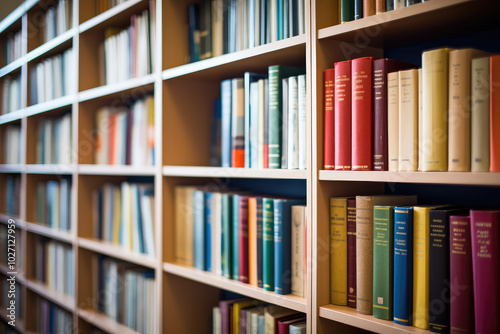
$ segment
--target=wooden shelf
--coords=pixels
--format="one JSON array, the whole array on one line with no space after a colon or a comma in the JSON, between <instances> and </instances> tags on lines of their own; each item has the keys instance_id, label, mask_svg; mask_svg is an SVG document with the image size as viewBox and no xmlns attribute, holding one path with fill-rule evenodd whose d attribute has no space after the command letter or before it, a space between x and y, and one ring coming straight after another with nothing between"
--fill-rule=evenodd
<instances>
[{"instance_id":1,"label":"wooden shelf","mask_svg":"<svg viewBox=\"0 0 500 334\"><path fill-rule=\"evenodd\" d=\"M80 34L90 29L98 28L105 23L111 19L119 15L130 16L141 4L145 4L143 0L128 0L115 6L100 14L80 24Z\"/></svg>"},{"instance_id":2,"label":"wooden shelf","mask_svg":"<svg viewBox=\"0 0 500 334\"><path fill-rule=\"evenodd\" d=\"M25 111L24 109L20 109L6 114L0 115L0 125L3 124L19 120L25 116Z\"/></svg>"},{"instance_id":3,"label":"wooden shelf","mask_svg":"<svg viewBox=\"0 0 500 334\"><path fill-rule=\"evenodd\" d=\"M119 83L101 86L83 91L78 94L78 99L80 102L95 99L100 97L109 96L120 93L121 94L134 93L135 96L138 92L136 90L141 87L147 86L151 86L151 91L155 80L155 74L150 74L142 77L134 78ZM145 94L150 89L146 89L141 93Z\"/></svg>"},{"instance_id":4,"label":"wooden shelf","mask_svg":"<svg viewBox=\"0 0 500 334\"><path fill-rule=\"evenodd\" d=\"M17 59L5 66L0 69L0 78L16 70L22 66L25 62L25 56L23 56Z\"/></svg>"},{"instance_id":5,"label":"wooden shelf","mask_svg":"<svg viewBox=\"0 0 500 334\"><path fill-rule=\"evenodd\" d=\"M69 232L48 227L40 224L27 222L26 224L26 228L29 232L48 237L53 239L71 244L75 241L75 237Z\"/></svg>"},{"instance_id":6,"label":"wooden shelf","mask_svg":"<svg viewBox=\"0 0 500 334\"><path fill-rule=\"evenodd\" d=\"M142 166L120 165L97 165L83 164L78 166L78 173L81 175L123 175L146 176L154 176L156 172L156 166Z\"/></svg>"},{"instance_id":7,"label":"wooden shelf","mask_svg":"<svg viewBox=\"0 0 500 334\"><path fill-rule=\"evenodd\" d=\"M132 252L120 247L110 243L99 240L92 240L84 238L78 238L78 246L82 248L128 262L135 264L139 266L146 267L154 269L157 267L157 263L156 259L140 253Z\"/></svg>"},{"instance_id":8,"label":"wooden shelf","mask_svg":"<svg viewBox=\"0 0 500 334\"><path fill-rule=\"evenodd\" d=\"M69 95L63 96L55 99L36 104L25 108L25 113L27 117L50 111L55 110L69 106L73 104L76 100L75 95Z\"/></svg>"},{"instance_id":9,"label":"wooden shelf","mask_svg":"<svg viewBox=\"0 0 500 334\"><path fill-rule=\"evenodd\" d=\"M270 65L277 63L281 64L288 59L302 58L305 60L306 35L298 35L290 38L244 50L211 58L164 70L162 76L163 80L167 80L179 77L195 74L197 78L220 80L224 77L224 73L238 73L242 76L244 72L251 71L255 65L255 57L259 57L259 64L264 63Z\"/></svg>"},{"instance_id":10,"label":"wooden shelf","mask_svg":"<svg viewBox=\"0 0 500 334\"><path fill-rule=\"evenodd\" d=\"M29 279L25 281L28 289L38 294L44 298L71 312L75 310L74 298L65 294L56 291L50 288L46 285L40 282L36 282Z\"/></svg>"},{"instance_id":11,"label":"wooden shelf","mask_svg":"<svg viewBox=\"0 0 500 334\"><path fill-rule=\"evenodd\" d=\"M225 278L215 274L180 265L169 263L163 263L164 272L186 278L200 283L205 284L221 289L244 295L248 297L256 299L273 304L305 313L307 312L307 307L306 298L299 297L292 295L281 295L247 284Z\"/></svg>"},{"instance_id":12,"label":"wooden shelf","mask_svg":"<svg viewBox=\"0 0 500 334\"><path fill-rule=\"evenodd\" d=\"M378 333L389 334L411 333L428 334L429 331L410 326L405 326L397 324L391 321L383 320L376 318L371 315L365 315L357 313L356 309L343 306L328 305L319 307L319 317L342 323L362 329Z\"/></svg>"},{"instance_id":13,"label":"wooden shelf","mask_svg":"<svg viewBox=\"0 0 500 334\"><path fill-rule=\"evenodd\" d=\"M87 322L100 329L104 331L109 333L132 334L138 334L140 333L122 324L118 323L105 315L99 312L95 311L91 309L85 309L79 308L78 313L79 317Z\"/></svg>"},{"instance_id":14,"label":"wooden shelf","mask_svg":"<svg viewBox=\"0 0 500 334\"><path fill-rule=\"evenodd\" d=\"M199 177L222 178L253 178L276 179L307 179L307 170L268 169L236 168L208 167L184 166L163 166L163 176L184 177Z\"/></svg>"},{"instance_id":15,"label":"wooden shelf","mask_svg":"<svg viewBox=\"0 0 500 334\"><path fill-rule=\"evenodd\" d=\"M43 174L64 175L69 175L75 172L76 168L75 165L55 164L26 164L26 173L31 174Z\"/></svg>"},{"instance_id":16,"label":"wooden shelf","mask_svg":"<svg viewBox=\"0 0 500 334\"><path fill-rule=\"evenodd\" d=\"M1 164L0 167L0 173L21 173L25 171L25 165L21 164Z\"/></svg>"},{"instance_id":17,"label":"wooden shelf","mask_svg":"<svg viewBox=\"0 0 500 334\"><path fill-rule=\"evenodd\" d=\"M59 50L61 50L69 46L73 37L78 29L72 28L67 31L59 35L43 44L30 52L26 56L26 61L31 61L39 57L47 55L47 53L54 54Z\"/></svg>"},{"instance_id":18,"label":"wooden shelf","mask_svg":"<svg viewBox=\"0 0 500 334\"><path fill-rule=\"evenodd\" d=\"M453 172L398 172L376 171L333 171L321 170L319 173L319 180L326 181L352 181L375 182L413 183L440 184L469 185L500 186L500 173Z\"/></svg>"}]
</instances>

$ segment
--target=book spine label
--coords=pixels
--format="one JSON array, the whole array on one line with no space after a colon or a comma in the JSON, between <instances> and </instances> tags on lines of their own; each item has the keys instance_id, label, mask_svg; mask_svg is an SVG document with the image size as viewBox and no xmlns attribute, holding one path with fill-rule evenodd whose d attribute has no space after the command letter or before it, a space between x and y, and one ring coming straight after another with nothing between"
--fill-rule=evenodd
<instances>
[{"instance_id":1,"label":"book spine label","mask_svg":"<svg viewBox=\"0 0 500 334\"><path fill-rule=\"evenodd\" d=\"M349 199L347 202L347 268L348 272L347 291L347 302L348 306L352 308L356 308L356 199Z\"/></svg>"},{"instance_id":2,"label":"book spine label","mask_svg":"<svg viewBox=\"0 0 500 334\"><path fill-rule=\"evenodd\" d=\"M351 170L351 84L351 61L343 61L335 64L335 90L334 101L335 105L334 112L335 118L333 123L334 125L334 152L335 156L334 163L336 170Z\"/></svg>"},{"instance_id":3,"label":"book spine label","mask_svg":"<svg viewBox=\"0 0 500 334\"><path fill-rule=\"evenodd\" d=\"M413 287L413 323L416 328L427 329L429 328L428 314L429 302L429 213L430 207L414 207L414 245L413 260L414 264L413 277L414 286Z\"/></svg>"},{"instance_id":4,"label":"book spine label","mask_svg":"<svg viewBox=\"0 0 500 334\"><path fill-rule=\"evenodd\" d=\"M239 214L239 221L240 219L239 228L239 281L245 283L249 283L249 274L248 276L249 265L248 261L249 257L248 249L249 245L248 234L248 197L240 197Z\"/></svg>"},{"instance_id":5,"label":"book spine label","mask_svg":"<svg viewBox=\"0 0 500 334\"><path fill-rule=\"evenodd\" d=\"M490 56L490 172L500 172L500 90L492 88L500 86L500 56Z\"/></svg>"},{"instance_id":6,"label":"book spine label","mask_svg":"<svg viewBox=\"0 0 500 334\"><path fill-rule=\"evenodd\" d=\"M330 266L330 280L331 284L330 289L330 300L333 305L347 305L347 198L330 198L330 257L331 261Z\"/></svg>"},{"instance_id":7,"label":"book spine label","mask_svg":"<svg viewBox=\"0 0 500 334\"><path fill-rule=\"evenodd\" d=\"M330 170L335 168L335 157L334 124L334 120L335 116L334 111L335 100L334 102L335 94L335 87L334 83L335 77L335 69L329 69L324 71L324 123L325 121L324 130L324 170Z\"/></svg>"},{"instance_id":8,"label":"book spine label","mask_svg":"<svg viewBox=\"0 0 500 334\"><path fill-rule=\"evenodd\" d=\"M352 86L352 155L351 159L352 165L352 170L371 170L372 166L372 83L372 57L365 57L352 60L352 79L354 84Z\"/></svg>"},{"instance_id":9,"label":"book spine label","mask_svg":"<svg viewBox=\"0 0 500 334\"><path fill-rule=\"evenodd\" d=\"M388 74L387 84L388 96L388 107L387 111L388 119L388 171L399 171L399 72L393 72Z\"/></svg>"},{"instance_id":10,"label":"book spine label","mask_svg":"<svg viewBox=\"0 0 500 334\"><path fill-rule=\"evenodd\" d=\"M489 84L490 70L490 61L489 57L473 59L471 63L471 91L472 95L471 108L471 172L488 172L490 163L489 136L490 125L489 123L490 101L490 88Z\"/></svg>"},{"instance_id":11,"label":"book spine label","mask_svg":"<svg viewBox=\"0 0 500 334\"><path fill-rule=\"evenodd\" d=\"M356 285L357 299L356 307L358 312L364 314L372 314L373 306L373 225L373 197L368 197L358 196L356 200L356 272L357 281Z\"/></svg>"},{"instance_id":12,"label":"book spine label","mask_svg":"<svg viewBox=\"0 0 500 334\"><path fill-rule=\"evenodd\" d=\"M387 79L387 70L386 59L381 59L373 61L373 96L374 100L373 105L373 145L373 170L377 170L386 171L388 168L388 164L387 160L388 156L388 118L387 114L388 110ZM385 0L377 0L377 5L383 1L385 9Z\"/></svg>"},{"instance_id":13,"label":"book spine label","mask_svg":"<svg viewBox=\"0 0 500 334\"><path fill-rule=\"evenodd\" d=\"M394 280L393 301L393 319L396 323L408 326L412 324L412 297L413 275L413 207L395 207L394 212L394 269L393 273Z\"/></svg>"},{"instance_id":14,"label":"book spine label","mask_svg":"<svg viewBox=\"0 0 500 334\"><path fill-rule=\"evenodd\" d=\"M263 201L263 286L265 290L270 291L274 291L274 205L273 200L268 198L264 198Z\"/></svg>"}]
</instances>

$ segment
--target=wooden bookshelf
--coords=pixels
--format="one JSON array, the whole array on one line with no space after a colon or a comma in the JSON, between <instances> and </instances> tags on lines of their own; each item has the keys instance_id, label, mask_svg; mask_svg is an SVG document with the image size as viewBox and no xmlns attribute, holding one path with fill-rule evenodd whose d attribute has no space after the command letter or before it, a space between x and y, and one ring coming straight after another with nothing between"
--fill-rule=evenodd
<instances>
[{"instance_id":1,"label":"wooden bookshelf","mask_svg":"<svg viewBox=\"0 0 500 334\"><path fill-rule=\"evenodd\" d=\"M52 289L43 283L31 280L26 280L26 285L29 290L35 293L61 307L67 310L67 311L74 312L75 308L75 301L73 297L63 294Z\"/></svg>"},{"instance_id":2,"label":"wooden bookshelf","mask_svg":"<svg viewBox=\"0 0 500 334\"><path fill-rule=\"evenodd\" d=\"M276 179L300 179L305 180L307 177L307 171L303 170L268 169L236 168L208 167L180 166L163 166L163 175L173 177L196 177L219 178L253 178Z\"/></svg>"},{"instance_id":3,"label":"wooden bookshelf","mask_svg":"<svg viewBox=\"0 0 500 334\"><path fill-rule=\"evenodd\" d=\"M79 308L78 313L79 317L96 327L100 329L109 333L137 334L139 334L139 332L133 330L121 324L116 322L110 318L103 314L95 311L91 309L85 309Z\"/></svg>"},{"instance_id":4,"label":"wooden bookshelf","mask_svg":"<svg viewBox=\"0 0 500 334\"><path fill-rule=\"evenodd\" d=\"M36 223L32 223L28 222L26 226L27 231L33 233L50 238L56 240L70 244L73 244L75 240L74 236L70 232L53 228Z\"/></svg>"}]
</instances>

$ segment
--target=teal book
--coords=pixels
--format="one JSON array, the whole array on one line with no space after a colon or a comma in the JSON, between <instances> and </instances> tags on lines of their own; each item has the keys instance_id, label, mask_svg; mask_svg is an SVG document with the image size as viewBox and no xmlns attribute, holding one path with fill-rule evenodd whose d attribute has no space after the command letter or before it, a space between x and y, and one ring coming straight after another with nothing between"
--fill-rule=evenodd
<instances>
[{"instance_id":1,"label":"teal book","mask_svg":"<svg viewBox=\"0 0 500 334\"><path fill-rule=\"evenodd\" d=\"M204 211L204 235L205 239L204 246L205 247L204 254L204 270L210 272L212 271L212 241L215 236L212 236L212 193L208 192L209 193L205 193L205 199L204 197L205 202Z\"/></svg>"},{"instance_id":2,"label":"teal book","mask_svg":"<svg viewBox=\"0 0 500 334\"><path fill-rule=\"evenodd\" d=\"M262 207L263 219L262 223L263 225L263 285L264 289L270 291L274 291L274 200L271 198L263 198L263 203Z\"/></svg>"},{"instance_id":3,"label":"teal book","mask_svg":"<svg viewBox=\"0 0 500 334\"><path fill-rule=\"evenodd\" d=\"M222 255L221 259L222 271L222 275L227 278L231 280L233 271L232 264L232 195L225 193L221 193L221 218L222 234L221 247Z\"/></svg>"},{"instance_id":4,"label":"teal book","mask_svg":"<svg viewBox=\"0 0 500 334\"><path fill-rule=\"evenodd\" d=\"M341 23L349 22L354 20L354 0L341 0Z\"/></svg>"},{"instance_id":5,"label":"teal book","mask_svg":"<svg viewBox=\"0 0 500 334\"><path fill-rule=\"evenodd\" d=\"M231 278L235 280L239 280L239 212L238 207L239 209L240 195L234 194L232 198L232 208L235 208L232 211L232 233L231 237L232 243L232 250L231 254L232 260L232 273Z\"/></svg>"},{"instance_id":6,"label":"teal book","mask_svg":"<svg viewBox=\"0 0 500 334\"><path fill-rule=\"evenodd\" d=\"M194 219L194 264L197 269L201 270L205 270L205 223L204 219L205 211L204 205L205 199L204 192L201 190L195 190L193 193L193 199L194 209L193 213Z\"/></svg>"},{"instance_id":7,"label":"teal book","mask_svg":"<svg viewBox=\"0 0 500 334\"><path fill-rule=\"evenodd\" d=\"M268 110L269 108L268 121L268 147L263 149L268 152L269 168L281 168L282 153L282 109L283 105L282 96L282 79L292 76L300 75L305 73L305 69L301 68L278 65L273 65L268 68L269 91Z\"/></svg>"}]
</instances>

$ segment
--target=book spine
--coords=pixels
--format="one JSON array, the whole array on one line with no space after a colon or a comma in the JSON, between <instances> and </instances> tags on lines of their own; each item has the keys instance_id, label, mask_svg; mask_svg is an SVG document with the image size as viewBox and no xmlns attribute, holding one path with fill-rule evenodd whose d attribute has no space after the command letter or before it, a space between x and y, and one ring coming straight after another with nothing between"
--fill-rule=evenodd
<instances>
[{"instance_id":1,"label":"book spine","mask_svg":"<svg viewBox=\"0 0 500 334\"><path fill-rule=\"evenodd\" d=\"M288 169L298 169L298 84L296 76L292 76L288 78L288 85L289 89L288 96L289 99L288 104L289 108L288 117L289 130L288 135L288 139L289 141L287 146L288 150Z\"/></svg>"},{"instance_id":2,"label":"book spine","mask_svg":"<svg viewBox=\"0 0 500 334\"><path fill-rule=\"evenodd\" d=\"M418 170L423 172L423 161L424 161L422 152L424 147L423 142L424 137L423 136L423 85L423 79L422 68L419 68L418 71L419 94L418 101L419 108L418 115Z\"/></svg>"},{"instance_id":3,"label":"book spine","mask_svg":"<svg viewBox=\"0 0 500 334\"><path fill-rule=\"evenodd\" d=\"M450 297L450 327L451 333L470 333L474 332L474 306L472 260L471 241L470 216L450 216Z\"/></svg>"},{"instance_id":4,"label":"book spine","mask_svg":"<svg viewBox=\"0 0 500 334\"><path fill-rule=\"evenodd\" d=\"M343 23L348 22L354 20L354 0L341 0L341 18L340 23Z\"/></svg>"},{"instance_id":5,"label":"book spine","mask_svg":"<svg viewBox=\"0 0 500 334\"><path fill-rule=\"evenodd\" d=\"M357 20L363 18L363 0L354 0L354 20Z\"/></svg>"},{"instance_id":6,"label":"book spine","mask_svg":"<svg viewBox=\"0 0 500 334\"><path fill-rule=\"evenodd\" d=\"M248 197L244 196L240 197L239 212L239 281L245 283L249 283L249 265L248 261L249 257L248 248L249 244L248 235Z\"/></svg>"},{"instance_id":7,"label":"book spine","mask_svg":"<svg viewBox=\"0 0 500 334\"><path fill-rule=\"evenodd\" d=\"M399 171L399 72L388 73L387 87L388 93L388 107L387 111L388 119L388 171Z\"/></svg>"},{"instance_id":8,"label":"book spine","mask_svg":"<svg viewBox=\"0 0 500 334\"><path fill-rule=\"evenodd\" d=\"M280 294L286 294L290 293L286 287L285 275L286 275L285 257L289 256L285 251L287 241L285 237L286 222L284 222L284 210L286 209L284 200L274 200L274 292Z\"/></svg>"},{"instance_id":9,"label":"book spine","mask_svg":"<svg viewBox=\"0 0 500 334\"><path fill-rule=\"evenodd\" d=\"M297 123L298 135L297 133L298 141L297 153L298 159L298 169L305 170L307 166L307 161L306 156L307 152L306 147L307 138L306 123L306 75L302 74L297 76L298 86L298 118Z\"/></svg>"},{"instance_id":10,"label":"book spine","mask_svg":"<svg viewBox=\"0 0 500 334\"><path fill-rule=\"evenodd\" d=\"M292 252L291 257L292 262L291 266L292 278L291 276L292 283L291 290L294 295L301 297L305 297L305 292L306 288L305 283L306 282L304 273L305 273L305 222L305 206L295 205L291 207L292 223L291 221L292 229L292 233L291 248Z\"/></svg>"},{"instance_id":11,"label":"book spine","mask_svg":"<svg viewBox=\"0 0 500 334\"><path fill-rule=\"evenodd\" d=\"M489 84L490 70L490 59L488 57L473 59L471 62L471 91L472 95L471 108L471 172L488 172L490 163L490 151L489 147L490 127L489 121L490 103L490 88Z\"/></svg>"},{"instance_id":12,"label":"book spine","mask_svg":"<svg viewBox=\"0 0 500 334\"><path fill-rule=\"evenodd\" d=\"M232 122L232 116L231 109L232 105L231 88L231 80L224 80L221 84L222 115L221 118L221 139L222 153L221 151L222 159L222 167L231 167L231 155L232 149L231 140L232 130L231 126Z\"/></svg>"},{"instance_id":13,"label":"book spine","mask_svg":"<svg viewBox=\"0 0 500 334\"><path fill-rule=\"evenodd\" d=\"M373 249L373 197L367 196L357 196L356 201L356 283L356 294L357 292L356 305L357 311L362 314L372 314L373 310Z\"/></svg>"},{"instance_id":14,"label":"book spine","mask_svg":"<svg viewBox=\"0 0 500 334\"><path fill-rule=\"evenodd\" d=\"M248 200L248 266L249 280L249 284L257 286L257 248L257 221L256 223L257 215L257 202L255 197L250 197Z\"/></svg>"},{"instance_id":15,"label":"book spine","mask_svg":"<svg viewBox=\"0 0 500 334\"><path fill-rule=\"evenodd\" d=\"M268 198L264 198L263 201L263 286L265 290L270 291L274 291L274 206L273 199Z\"/></svg>"},{"instance_id":16,"label":"book spine","mask_svg":"<svg viewBox=\"0 0 500 334\"><path fill-rule=\"evenodd\" d=\"M230 279L234 276L232 275L233 271L233 259L232 242L233 238L232 221L232 199L229 194L221 194L221 222L222 236L221 245L222 257L221 261L223 273L224 277Z\"/></svg>"},{"instance_id":17,"label":"book spine","mask_svg":"<svg viewBox=\"0 0 500 334\"><path fill-rule=\"evenodd\" d=\"M331 282L330 291L330 302L335 305L347 305L347 198L332 198L330 200L330 271Z\"/></svg>"},{"instance_id":18,"label":"book spine","mask_svg":"<svg viewBox=\"0 0 500 334\"><path fill-rule=\"evenodd\" d=\"M335 113L334 109L335 101L335 87L334 83L335 77L335 69L328 69L324 71L324 120L325 124L324 129L324 170L330 170L335 168L335 158L334 123Z\"/></svg>"},{"instance_id":19,"label":"book spine","mask_svg":"<svg viewBox=\"0 0 500 334\"><path fill-rule=\"evenodd\" d=\"M500 86L500 56L490 56L490 172L500 172L500 100L500 91L492 88Z\"/></svg>"},{"instance_id":20,"label":"book spine","mask_svg":"<svg viewBox=\"0 0 500 334\"><path fill-rule=\"evenodd\" d=\"M388 113L387 73L387 59L378 59L373 62L373 164L372 169L375 170L386 171L388 168L388 123ZM385 0L377 0L377 5L383 1L385 6Z\"/></svg>"},{"instance_id":21,"label":"book spine","mask_svg":"<svg viewBox=\"0 0 500 334\"><path fill-rule=\"evenodd\" d=\"M413 207L395 207L394 212L394 261L393 280L394 284L393 297L393 321L399 324L408 326L412 324L412 299L413 277Z\"/></svg>"},{"instance_id":22,"label":"book spine","mask_svg":"<svg viewBox=\"0 0 500 334\"><path fill-rule=\"evenodd\" d=\"M256 233L257 231L256 239L257 237L256 246L256 259L257 281L257 286L261 288L263 287L263 202L262 198L257 198L256 201L257 202L256 207Z\"/></svg>"},{"instance_id":23,"label":"book spine","mask_svg":"<svg viewBox=\"0 0 500 334\"><path fill-rule=\"evenodd\" d=\"M204 270L210 272L212 271L212 237L213 239L212 232L212 214L211 210L212 204L211 205L212 199L212 193L205 193L205 215L204 219L205 227L205 249L204 254L205 258L204 263L205 267Z\"/></svg>"},{"instance_id":24,"label":"book spine","mask_svg":"<svg viewBox=\"0 0 500 334\"><path fill-rule=\"evenodd\" d=\"M231 167L236 167L241 168L245 167L245 159L244 155L245 147L245 129L244 85L244 81L242 78L232 79L232 140Z\"/></svg>"},{"instance_id":25,"label":"book spine","mask_svg":"<svg viewBox=\"0 0 500 334\"><path fill-rule=\"evenodd\" d=\"M372 57L365 57L352 60L352 80L357 84L352 86L352 155L351 159L352 165L352 170L371 170L372 164L372 85Z\"/></svg>"},{"instance_id":26,"label":"book spine","mask_svg":"<svg viewBox=\"0 0 500 334\"><path fill-rule=\"evenodd\" d=\"M372 16L376 14L376 9L375 0L363 0L363 17L367 17Z\"/></svg>"},{"instance_id":27,"label":"book spine","mask_svg":"<svg viewBox=\"0 0 500 334\"><path fill-rule=\"evenodd\" d=\"M239 233L240 229L239 226L240 220L239 216L240 198L242 196L234 194L232 198L232 239L232 251L231 249L232 257L232 279L239 280Z\"/></svg>"},{"instance_id":28,"label":"book spine","mask_svg":"<svg viewBox=\"0 0 500 334\"><path fill-rule=\"evenodd\" d=\"M352 308L356 308L356 199L349 199L347 202L347 268L348 272L347 287L347 305Z\"/></svg>"},{"instance_id":29,"label":"book spine","mask_svg":"<svg viewBox=\"0 0 500 334\"><path fill-rule=\"evenodd\" d=\"M263 158L263 168L269 168L269 134L270 130L269 125L270 124L269 115L270 108L269 103L269 79L265 79L264 82L264 129Z\"/></svg>"},{"instance_id":30,"label":"book spine","mask_svg":"<svg viewBox=\"0 0 500 334\"><path fill-rule=\"evenodd\" d=\"M288 129L289 125L288 123L289 117L288 119L289 109L290 109L288 105L289 101L288 92L289 91L288 86L288 78L282 78L282 99L283 103L282 110L282 146L281 169L288 169L288 147L289 141L288 137L290 136Z\"/></svg>"},{"instance_id":31,"label":"book spine","mask_svg":"<svg viewBox=\"0 0 500 334\"><path fill-rule=\"evenodd\" d=\"M205 237L204 214L205 216L204 207L204 193L200 190L196 190L193 195L194 213L194 263L196 268L201 270L205 270L205 260L204 256L205 250Z\"/></svg>"},{"instance_id":32,"label":"book spine","mask_svg":"<svg viewBox=\"0 0 500 334\"><path fill-rule=\"evenodd\" d=\"M394 0L386 0L386 11L389 11L394 10Z\"/></svg>"},{"instance_id":33,"label":"book spine","mask_svg":"<svg viewBox=\"0 0 500 334\"><path fill-rule=\"evenodd\" d=\"M500 328L500 288L498 284L500 278L500 244L499 237L500 211L488 211L470 210L471 228L472 264L473 271L475 328L476 333L500 333Z\"/></svg>"},{"instance_id":34,"label":"book spine","mask_svg":"<svg viewBox=\"0 0 500 334\"><path fill-rule=\"evenodd\" d=\"M413 277L413 323L415 327L423 329L429 329L428 311L429 305L429 213L430 207L414 207L414 243L413 260L414 264Z\"/></svg>"},{"instance_id":35,"label":"book spine","mask_svg":"<svg viewBox=\"0 0 500 334\"><path fill-rule=\"evenodd\" d=\"M270 66L268 71L269 75L269 113L268 117L269 121L269 129L268 158L269 168L281 168L281 122L282 98L281 75L279 66Z\"/></svg>"},{"instance_id":36,"label":"book spine","mask_svg":"<svg viewBox=\"0 0 500 334\"><path fill-rule=\"evenodd\" d=\"M418 168L418 71L414 69L399 72L399 132L399 161L398 165L399 171L416 171Z\"/></svg>"},{"instance_id":37,"label":"book spine","mask_svg":"<svg viewBox=\"0 0 500 334\"><path fill-rule=\"evenodd\" d=\"M334 113L334 150L335 158L334 160L335 170L351 170L351 61L343 61L335 64L335 68Z\"/></svg>"},{"instance_id":38,"label":"book spine","mask_svg":"<svg viewBox=\"0 0 500 334\"><path fill-rule=\"evenodd\" d=\"M373 213L374 221L373 260L373 316L380 319L392 320L393 314L393 244L394 239L393 234L393 219L394 211L393 207L387 206L374 206L374 211Z\"/></svg>"},{"instance_id":39,"label":"book spine","mask_svg":"<svg viewBox=\"0 0 500 334\"><path fill-rule=\"evenodd\" d=\"M375 5L375 12L377 15L385 12L386 10L386 0L376 0Z\"/></svg>"}]
</instances>

